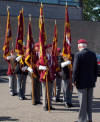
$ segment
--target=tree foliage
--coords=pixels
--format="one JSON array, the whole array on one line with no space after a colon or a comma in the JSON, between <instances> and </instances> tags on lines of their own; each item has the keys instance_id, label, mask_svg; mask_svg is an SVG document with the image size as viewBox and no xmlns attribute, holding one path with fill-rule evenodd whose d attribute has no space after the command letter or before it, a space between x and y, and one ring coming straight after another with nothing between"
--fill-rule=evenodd
<instances>
[{"instance_id":1,"label":"tree foliage","mask_svg":"<svg viewBox=\"0 0 100 122\"><path fill-rule=\"evenodd\" d=\"M84 20L93 21L100 21L100 0L83 0L83 16Z\"/></svg>"}]
</instances>

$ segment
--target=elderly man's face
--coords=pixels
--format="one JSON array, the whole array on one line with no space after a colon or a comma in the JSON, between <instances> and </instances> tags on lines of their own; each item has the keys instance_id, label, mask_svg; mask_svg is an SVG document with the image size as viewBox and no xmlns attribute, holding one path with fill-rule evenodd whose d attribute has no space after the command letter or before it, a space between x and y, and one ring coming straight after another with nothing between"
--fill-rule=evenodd
<instances>
[{"instance_id":1,"label":"elderly man's face","mask_svg":"<svg viewBox=\"0 0 100 122\"><path fill-rule=\"evenodd\" d=\"M51 47L50 47L46 49L46 53L51 54Z\"/></svg>"},{"instance_id":2,"label":"elderly man's face","mask_svg":"<svg viewBox=\"0 0 100 122\"><path fill-rule=\"evenodd\" d=\"M37 53L39 50L39 49L36 45L35 50Z\"/></svg>"}]
</instances>

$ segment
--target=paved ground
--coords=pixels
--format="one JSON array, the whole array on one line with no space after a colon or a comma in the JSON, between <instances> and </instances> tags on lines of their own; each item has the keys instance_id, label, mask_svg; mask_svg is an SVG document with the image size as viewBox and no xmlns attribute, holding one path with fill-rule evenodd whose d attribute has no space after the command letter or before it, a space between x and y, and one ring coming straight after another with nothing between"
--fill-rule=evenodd
<instances>
[{"instance_id":1,"label":"paved ground","mask_svg":"<svg viewBox=\"0 0 100 122\"><path fill-rule=\"evenodd\" d=\"M63 103L57 103L53 102L53 107L57 108L56 109L56 110L48 112L43 111L42 106L43 105L33 106L31 103L31 95L30 97L31 91L31 81L30 83L29 78L27 79L26 90L26 94L27 100L22 101L18 99L18 97L17 96L13 96L13 97L9 95L8 82L7 76L0 76L0 122L35 122L73 122L78 119L77 118L79 108L77 95L77 91L74 87L73 98L73 103L75 107L68 109L64 107ZM93 122L100 122L100 79L99 77L96 86L97 86L94 90L93 108Z\"/></svg>"}]
</instances>

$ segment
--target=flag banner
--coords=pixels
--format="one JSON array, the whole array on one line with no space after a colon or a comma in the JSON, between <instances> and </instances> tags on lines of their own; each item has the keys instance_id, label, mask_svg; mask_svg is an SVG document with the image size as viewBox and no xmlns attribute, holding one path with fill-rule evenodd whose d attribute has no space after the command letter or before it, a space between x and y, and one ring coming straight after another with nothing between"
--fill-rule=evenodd
<instances>
[{"instance_id":1,"label":"flag banner","mask_svg":"<svg viewBox=\"0 0 100 122\"><path fill-rule=\"evenodd\" d=\"M6 28L5 39L3 48L4 54L3 52L3 56L6 60L7 56L11 55L10 54L9 49L9 44L12 39L11 25L10 22L10 14L8 9L7 11L8 15L7 16L7 23Z\"/></svg>"},{"instance_id":2,"label":"flag banner","mask_svg":"<svg viewBox=\"0 0 100 122\"><path fill-rule=\"evenodd\" d=\"M45 50L46 38L45 29L44 24L43 11L43 6L41 3L40 11L39 24L39 32L40 30L39 35L39 53L40 51L39 58L39 64L45 66L47 66L47 59ZM48 70L44 71L41 71L40 77L40 81L46 81L46 77Z\"/></svg>"},{"instance_id":3,"label":"flag banner","mask_svg":"<svg viewBox=\"0 0 100 122\"><path fill-rule=\"evenodd\" d=\"M34 46L34 42L32 34L31 24L30 20L29 23L28 27L27 40L26 49L25 58L25 62L27 65L27 66L32 68L33 70L33 76L36 77L36 72L35 74L36 68L36 52Z\"/></svg>"},{"instance_id":4,"label":"flag banner","mask_svg":"<svg viewBox=\"0 0 100 122\"><path fill-rule=\"evenodd\" d=\"M18 55L22 55L22 57L24 53L23 44L23 40L24 26L24 22L23 9L20 11L19 17L18 15L18 29L16 41L15 51L17 54Z\"/></svg>"},{"instance_id":5,"label":"flag banner","mask_svg":"<svg viewBox=\"0 0 100 122\"><path fill-rule=\"evenodd\" d=\"M64 57L68 57L66 58L71 59L71 37L70 26L68 12L68 7L66 4L65 13L65 27L64 36L63 45L62 56Z\"/></svg>"},{"instance_id":6,"label":"flag banner","mask_svg":"<svg viewBox=\"0 0 100 122\"><path fill-rule=\"evenodd\" d=\"M54 32L54 34L52 46L52 57L53 63L52 68L53 74L59 71L58 64L58 62L57 55L58 57L57 52L57 26L55 21Z\"/></svg>"},{"instance_id":7,"label":"flag banner","mask_svg":"<svg viewBox=\"0 0 100 122\"><path fill-rule=\"evenodd\" d=\"M70 26L68 12L68 7L66 4L65 13L65 27L64 36L63 45L62 56L67 58L67 59L71 61L71 62L70 66L69 64L68 67L70 71L69 75L70 77L70 84L69 82L70 85L69 86L72 93L72 63L71 49L71 35Z\"/></svg>"}]
</instances>

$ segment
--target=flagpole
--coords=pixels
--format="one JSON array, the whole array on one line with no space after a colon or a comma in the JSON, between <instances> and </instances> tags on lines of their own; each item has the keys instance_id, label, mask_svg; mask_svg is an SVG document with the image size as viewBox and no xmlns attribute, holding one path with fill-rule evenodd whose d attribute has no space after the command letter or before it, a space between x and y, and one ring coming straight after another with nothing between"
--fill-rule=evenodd
<instances>
[{"instance_id":1,"label":"flagpole","mask_svg":"<svg viewBox=\"0 0 100 122\"><path fill-rule=\"evenodd\" d=\"M12 44L11 43L12 46L13 51L14 50L14 46L12 38L11 40ZM9 12L10 6L7 6L7 12ZM10 16L10 15L9 14L9 16ZM10 18L9 17L9 19L10 19Z\"/></svg>"},{"instance_id":2,"label":"flagpole","mask_svg":"<svg viewBox=\"0 0 100 122\"><path fill-rule=\"evenodd\" d=\"M12 45L11 43L12 47L12 48L14 52L14 47L13 40L11 38ZM7 13L11 7L9 6L7 6ZM8 16L10 17L10 15ZM10 19L11 18L9 18L9 19Z\"/></svg>"},{"instance_id":3,"label":"flagpole","mask_svg":"<svg viewBox=\"0 0 100 122\"><path fill-rule=\"evenodd\" d=\"M69 85L71 93L72 91L72 60L70 58L71 62L71 66L70 64L69 68L70 72L69 70L70 79L70 84ZM68 5L67 0L66 2L66 8ZM70 56L71 58L71 53Z\"/></svg>"},{"instance_id":4,"label":"flagpole","mask_svg":"<svg viewBox=\"0 0 100 122\"><path fill-rule=\"evenodd\" d=\"M7 6L7 11L9 11L10 6Z\"/></svg>"},{"instance_id":5,"label":"flagpole","mask_svg":"<svg viewBox=\"0 0 100 122\"><path fill-rule=\"evenodd\" d=\"M55 78L54 85L54 95L56 98L56 80ZM55 26L56 24L56 18L55 20Z\"/></svg>"},{"instance_id":6,"label":"flagpole","mask_svg":"<svg viewBox=\"0 0 100 122\"><path fill-rule=\"evenodd\" d=\"M50 104L49 91L48 84L48 80L47 75L48 77L48 72L47 70L46 80L46 84L47 96L48 106L48 110L50 113Z\"/></svg>"},{"instance_id":7,"label":"flagpole","mask_svg":"<svg viewBox=\"0 0 100 122\"><path fill-rule=\"evenodd\" d=\"M33 106L35 102L34 99L34 84L33 73L31 73L31 77L32 85L32 104ZM33 67L33 55L31 51L31 53L32 59L31 57L32 69ZM29 20L31 23L31 14L29 14Z\"/></svg>"},{"instance_id":8,"label":"flagpole","mask_svg":"<svg viewBox=\"0 0 100 122\"><path fill-rule=\"evenodd\" d=\"M69 67L70 73L69 71L70 79L70 84L69 85L71 93L72 91L72 59L70 59L71 61L71 65ZM66 0L66 2L66 8L68 5ZM70 56L71 58L71 53Z\"/></svg>"},{"instance_id":9,"label":"flagpole","mask_svg":"<svg viewBox=\"0 0 100 122\"><path fill-rule=\"evenodd\" d=\"M70 71L69 70L70 80L69 85L71 93L72 91L72 59L69 60L71 60L71 64L70 64L69 69Z\"/></svg>"}]
</instances>

